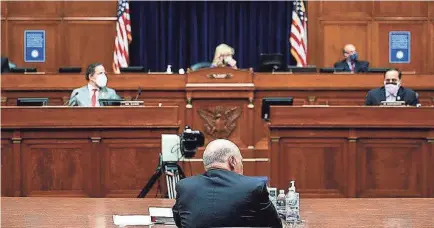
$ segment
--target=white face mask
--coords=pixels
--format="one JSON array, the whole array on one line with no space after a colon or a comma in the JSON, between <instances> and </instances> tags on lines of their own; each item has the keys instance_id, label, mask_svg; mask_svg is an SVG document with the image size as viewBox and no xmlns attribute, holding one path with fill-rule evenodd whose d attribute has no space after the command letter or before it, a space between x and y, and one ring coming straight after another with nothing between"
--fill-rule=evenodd
<instances>
[{"instance_id":1,"label":"white face mask","mask_svg":"<svg viewBox=\"0 0 434 228\"><path fill-rule=\"evenodd\" d=\"M396 96L398 91L400 87L400 83L399 82L395 85L396 84L385 84L385 90L390 94L392 94Z\"/></svg>"},{"instance_id":2,"label":"white face mask","mask_svg":"<svg viewBox=\"0 0 434 228\"><path fill-rule=\"evenodd\" d=\"M108 80L106 75L104 74L100 74L102 75L98 75L96 81L97 86L101 88L106 87L107 83L107 79Z\"/></svg>"}]
</instances>

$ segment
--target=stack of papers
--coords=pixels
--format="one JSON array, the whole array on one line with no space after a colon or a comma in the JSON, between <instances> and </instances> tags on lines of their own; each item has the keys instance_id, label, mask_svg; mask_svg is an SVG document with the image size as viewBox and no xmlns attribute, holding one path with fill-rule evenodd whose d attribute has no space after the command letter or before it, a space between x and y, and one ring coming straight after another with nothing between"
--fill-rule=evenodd
<instances>
[{"instance_id":1,"label":"stack of papers","mask_svg":"<svg viewBox=\"0 0 434 228\"><path fill-rule=\"evenodd\" d=\"M173 215L172 208L152 207L149 208L149 213L151 217L151 220L153 223L160 224L174 225L175 223L173 217Z\"/></svg>"},{"instance_id":2,"label":"stack of papers","mask_svg":"<svg viewBox=\"0 0 434 228\"><path fill-rule=\"evenodd\" d=\"M114 224L119 226L120 227L124 227L130 225L150 225L152 224L150 216L138 215L129 215L125 216L119 215L113 215L113 218Z\"/></svg>"}]
</instances>

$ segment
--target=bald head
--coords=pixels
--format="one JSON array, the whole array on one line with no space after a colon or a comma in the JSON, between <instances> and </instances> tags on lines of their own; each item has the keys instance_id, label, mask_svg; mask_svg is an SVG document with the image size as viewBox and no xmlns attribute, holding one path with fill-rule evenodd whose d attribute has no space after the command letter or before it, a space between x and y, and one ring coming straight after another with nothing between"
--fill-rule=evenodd
<instances>
[{"instance_id":1,"label":"bald head","mask_svg":"<svg viewBox=\"0 0 434 228\"><path fill-rule=\"evenodd\" d=\"M240 173L242 173L242 157L239 148L232 142L228 140L224 139L217 139L210 142L207 146L204 152L203 157L203 161L205 170L212 168L221 168L226 169Z\"/></svg>"},{"instance_id":2,"label":"bald head","mask_svg":"<svg viewBox=\"0 0 434 228\"><path fill-rule=\"evenodd\" d=\"M345 52L349 52L356 51L356 49L354 45L352 44L347 44L344 46L344 50Z\"/></svg>"},{"instance_id":3,"label":"bald head","mask_svg":"<svg viewBox=\"0 0 434 228\"><path fill-rule=\"evenodd\" d=\"M348 60L346 61L352 61L357 60L357 54L355 46L352 44L346 44L343 49L343 54L345 58L346 59ZM353 56L353 59L350 57Z\"/></svg>"}]
</instances>

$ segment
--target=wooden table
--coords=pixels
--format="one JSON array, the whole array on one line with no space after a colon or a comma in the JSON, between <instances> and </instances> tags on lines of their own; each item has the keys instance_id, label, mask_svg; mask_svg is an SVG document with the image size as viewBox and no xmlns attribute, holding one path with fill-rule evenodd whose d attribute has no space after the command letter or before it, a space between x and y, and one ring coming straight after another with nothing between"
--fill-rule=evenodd
<instances>
[{"instance_id":1,"label":"wooden table","mask_svg":"<svg viewBox=\"0 0 434 228\"><path fill-rule=\"evenodd\" d=\"M260 102L256 104L256 100L260 101L263 97L284 96L293 96L295 105L312 104L347 105L363 105L367 91L383 85L383 74L337 74L303 73L294 74L284 73L277 74L252 72L244 70L234 70L230 68L210 68L192 72L184 75L172 74L152 74L128 73L108 76L108 86L116 90L120 96L128 100L135 98L138 88L141 87L143 91L139 99L144 100L146 104L154 104L159 102L177 104L184 107L189 96L188 92L194 85L195 89L198 84L204 84L211 95L216 101L223 95L217 92L222 89L217 84L243 83L247 85L251 84L251 88L254 92L254 102L260 110ZM60 105L67 102L72 90L86 84L83 74L47 74L37 75L3 74L2 79L1 91L2 95L1 100L2 105L15 106L18 97L49 97L49 105ZM419 93L421 105L434 105L434 75L426 74L417 74L415 75L403 75L402 82L404 86L412 89ZM227 73L233 77L221 78L209 78L216 73L222 75Z\"/></svg>"},{"instance_id":2,"label":"wooden table","mask_svg":"<svg viewBox=\"0 0 434 228\"><path fill-rule=\"evenodd\" d=\"M395 107L289 107L276 106L271 108L270 129L270 135L271 185L281 188L288 188L290 180L295 180L299 191L309 197L434 197L434 108Z\"/></svg>"},{"instance_id":3,"label":"wooden table","mask_svg":"<svg viewBox=\"0 0 434 228\"><path fill-rule=\"evenodd\" d=\"M112 215L148 215L148 207L155 206L171 207L175 201L167 199L148 199L100 198L42 198L38 197L22 198L12 197L14 198L2 197L1 204L2 227L13 228L46 228L50 227L75 228L82 228L86 227L99 228L116 227L113 223ZM383 198L363 199L305 199L301 198L301 216L305 223L302 227L317 228L377 228L434 228L434 199Z\"/></svg>"},{"instance_id":4,"label":"wooden table","mask_svg":"<svg viewBox=\"0 0 434 228\"><path fill-rule=\"evenodd\" d=\"M151 199L147 198L143 199L131 198L65 198L25 197L1 197L1 205L2 227L30 228L56 228L82 228L86 227L93 228L102 228L117 227L113 222L113 215L149 215L148 208L153 206L166 207L170 207L174 204L174 200L164 199Z\"/></svg>"}]
</instances>

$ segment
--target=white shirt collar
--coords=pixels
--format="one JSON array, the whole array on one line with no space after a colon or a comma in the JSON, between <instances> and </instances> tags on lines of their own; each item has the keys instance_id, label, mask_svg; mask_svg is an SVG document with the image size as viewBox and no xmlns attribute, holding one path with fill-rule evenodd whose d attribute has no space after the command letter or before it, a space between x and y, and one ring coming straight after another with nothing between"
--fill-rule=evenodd
<instances>
[{"instance_id":1,"label":"white shirt collar","mask_svg":"<svg viewBox=\"0 0 434 228\"><path fill-rule=\"evenodd\" d=\"M97 89L97 91L101 90L99 88L92 85L93 84L88 83L88 87L89 91L93 91L93 89Z\"/></svg>"}]
</instances>

